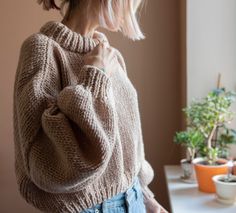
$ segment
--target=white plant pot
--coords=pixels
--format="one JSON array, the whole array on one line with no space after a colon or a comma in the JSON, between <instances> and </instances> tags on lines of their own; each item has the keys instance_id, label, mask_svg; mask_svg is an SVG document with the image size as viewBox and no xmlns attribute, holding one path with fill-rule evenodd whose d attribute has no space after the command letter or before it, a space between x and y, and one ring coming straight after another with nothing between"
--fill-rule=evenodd
<instances>
[{"instance_id":1,"label":"white plant pot","mask_svg":"<svg viewBox=\"0 0 236 213\"><path fill-rule=\"evenodd\" d=\"M180 161L181 165L181 166L183 173L182 177L181 175L181 180L187 183L196 183L196 177L194 167L192 163L189 163L187 159L183 159Z\"/></svg>"},{"instance_id":2,"label":"white plant pot","mask_svg":"<svg viewBox=\"0 0 236 213\"><path fill-rule=\"evenodd\" d=\"M222 203L227 204L234 204L236 201L236 182L223 182L219 180L223 180L228 176L226 175L216 175L215 177L214 175L212 179L216 187L216 190L217 200ZM229 178L232 180L236 181L236 175L233 175Z\"/></svg>"}]
</instances>

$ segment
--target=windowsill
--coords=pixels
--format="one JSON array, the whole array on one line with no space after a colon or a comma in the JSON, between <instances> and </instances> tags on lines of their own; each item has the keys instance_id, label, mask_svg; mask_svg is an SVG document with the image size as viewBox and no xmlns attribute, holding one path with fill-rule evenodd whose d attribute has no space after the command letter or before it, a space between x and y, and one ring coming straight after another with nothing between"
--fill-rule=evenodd
<instances>
[{"instance_id":1,"label":"windowsill","mask_svg":"<svg viewBox=\"0 0 236 213\"><path fill-rule=\"evenodd\" d=\"M166 182L167 182L169 198L171 206L172 213L197 213L201 212L214 213L236 213L236 204L232 205L225 205L218 202L215 198L215 193L211 194L200 192L198 188L197 184L190 184L182 182L180 178L181 174L181 167L178 165L166 165L165 168Z\"/></svg>"}]
</instances>

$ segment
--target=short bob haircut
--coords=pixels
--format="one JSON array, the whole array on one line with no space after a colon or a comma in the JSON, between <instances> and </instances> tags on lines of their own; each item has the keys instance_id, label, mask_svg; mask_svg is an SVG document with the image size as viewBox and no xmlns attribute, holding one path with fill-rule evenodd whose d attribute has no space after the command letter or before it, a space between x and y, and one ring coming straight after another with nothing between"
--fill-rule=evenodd
<instances>
[{"instance_id":1,"label":"short bob haircut","mask_svg":"<svg viewBox=\"0 0 236 213\"><path fill-rule=\"evenodd\" d=\"M144 4L144 0L100 0L100 5L99 18L99 22L100 26L110 29L114 29L115 28L129 38L133 40L137 40L146 39L140 28L137 18L137 12L140 8L139 13ZM37 0L38 3L43 5L44 10L56 9L60 11L61 15L64 16L65 14L70 15L71 11L83 0L61 0L60 8L56 5L55 0ZM121 22L117 19L122 16L123 21ZM63 12L65 6L66 8L66 13ZM90 0L84 0L89 2Z\"/></svg>"}]
</instances>

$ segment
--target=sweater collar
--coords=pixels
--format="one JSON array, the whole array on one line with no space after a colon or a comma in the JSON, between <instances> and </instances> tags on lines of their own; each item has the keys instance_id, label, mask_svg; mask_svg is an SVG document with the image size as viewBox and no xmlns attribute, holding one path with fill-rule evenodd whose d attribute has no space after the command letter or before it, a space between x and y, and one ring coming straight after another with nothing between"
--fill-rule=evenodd
<instances>
[{"instance_id":1,"label":"sweater collar","mask_svg":"<svg viewBox=\"0 0 236 213\"><path fill-rule=\"evenodd\" d=\"M109 44L107 37L101 32L95 30L93 38L84 36L72 30L64 24L58 21L48 21L40 28L40 32L46 35L54 40L58 43L64 48L69 50L73 52L86 53L93 49L97 44L97 42L96 38L100 40L100 41L104 40L108 42Z\"/></svg>"}]
</instances>

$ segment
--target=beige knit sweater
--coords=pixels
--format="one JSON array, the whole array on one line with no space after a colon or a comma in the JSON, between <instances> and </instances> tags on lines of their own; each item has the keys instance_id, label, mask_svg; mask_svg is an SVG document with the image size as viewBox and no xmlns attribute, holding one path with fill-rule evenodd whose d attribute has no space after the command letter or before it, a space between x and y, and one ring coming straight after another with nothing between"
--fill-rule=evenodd
<instances>
[{"instance_id":1,"label":"beige knit sweater","mask_svg":"<svg viewBox=\"0 0 236 213\"><path fill-rule=\"evenodd\" d=\"M83 210L125 191L132 183L134 176L138 175L141 184L145 199L155 196L147 185L154 179L154 170L145 158L138 102L137 92L128 77L124 60L120 52L116 50L117 59L111 76L94 66L85 65L83 61L83 55L91 50L96 46L95 39L83 36L73 31L65 25L58 21L49 21L41 27L39 32L33 34L26 38L21 46L14 86L14 118L15 170L18 188L22 197L30 204L44 212L59 213L77 213ZM102 39L108 39L103 33L95 31L95 35Z\"/></svg>"}]
</instances>

